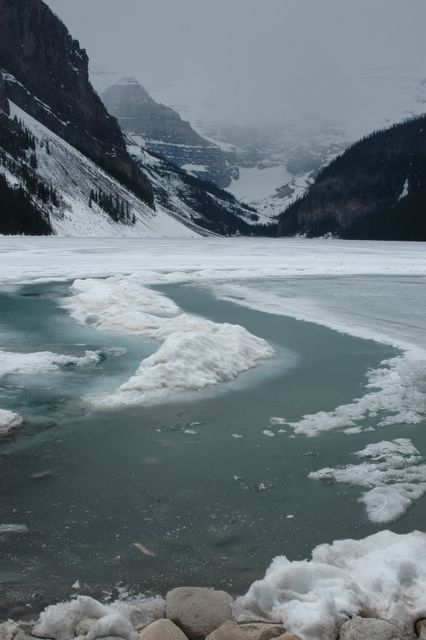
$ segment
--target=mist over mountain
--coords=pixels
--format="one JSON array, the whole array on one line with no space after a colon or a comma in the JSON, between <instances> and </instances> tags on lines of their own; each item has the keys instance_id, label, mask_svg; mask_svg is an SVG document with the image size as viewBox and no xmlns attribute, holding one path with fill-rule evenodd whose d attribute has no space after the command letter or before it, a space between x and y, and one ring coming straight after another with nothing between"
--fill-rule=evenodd
<instances>
[{"instance_id":1,"label":"mist over mountain","mask_svg":"<svg viewBox=\"0 0 426 640\"><path fill-rule=\"evenodd\" d=\"M139 82L133 78L123 78L116 83L107 88L102 94L102 99L110 114L116 117L122 128L129 133L142 139L143 143L147 150L163 156L171 162L189 171L202 179L215 183L218 187L226 187L230 184L233 167L229 165L224 154L218 145L202 137L191 127L190 123L183 120L178 113L169 107L156 102Z\"/></svg>"},{"instance_id":2,"label":"mist over mountain","mask_svg":"<svg viewBox=\"0 0 426 640\"><path fill-rule=\"evenodd\" d=\"M293 203L280 217L278 233L282 235L306 235L310 237L329 235L351 239L401 240L426 240L426 116L421 116L371 134L355 144L324 168L302 198Z\"/></svg>"}]
</instances>

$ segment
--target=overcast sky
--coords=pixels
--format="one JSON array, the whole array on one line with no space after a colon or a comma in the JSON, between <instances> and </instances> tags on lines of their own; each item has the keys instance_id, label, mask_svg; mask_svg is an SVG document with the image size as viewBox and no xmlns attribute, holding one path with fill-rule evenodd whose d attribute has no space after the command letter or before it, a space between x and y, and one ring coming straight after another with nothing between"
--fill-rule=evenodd
<instances>
[{"instance_id":1,"label":"overcast sky","mask_svg":"<svg viewBox=\"0 0 426 640\"><path fill-rule=\"evenodd\" d=\"M262 123L294 115L327 117L365 122L366 128L385 118L398 118L409 112L421 94L420 81L426 77L426 0L47 0L48 4L62 19L90 56L92 71L108 71L117 74L92 76L98 87L123 75L135 76L157 99L176 106L189 105L191 114L215 120ZM426 85L423 90L426 99Z\"/></svg>"}]
</instances>

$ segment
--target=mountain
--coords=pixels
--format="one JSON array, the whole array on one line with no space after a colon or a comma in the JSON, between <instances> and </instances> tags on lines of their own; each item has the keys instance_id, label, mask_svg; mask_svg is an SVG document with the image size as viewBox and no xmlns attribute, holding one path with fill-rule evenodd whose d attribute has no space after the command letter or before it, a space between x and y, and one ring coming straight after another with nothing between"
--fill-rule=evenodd
<instances>
[{"instance_id":1,"label":"mountain","mask_svg":"<svg viewBox=\"0 0 426 640\"><path fill-rule=\"evenodd\" d=\"M135 167L127 152L120 129L115 119L110 117L101 101L89 82L87 54L70 35L64 25L41 0L0 0L0 66L7 89L8 98L40 122L98 164L132 190L149 205L153 206L153 196L150 184L139 168Z\"/></svg>"},{"instance_id":2,"label":"mountain","mask_svg":"<svg viewBox=\"0 0 426 640\"><path fill-rule=\"evenodd\" d=\"M235 173L235 168L230 165L219 146L199 135L188 122L184 121L176 111L169 107L155 101L141 84L133 78L125 78L106 89L102 94L102 98L110 114L116 117L122 128L134 137L138 136L148 151L161 155L170 162L205 180L213 183L220 187L227 187L231 182L231 178Z\"/></svg>"},{"instance_id":3,"label":"mountain","mask_svg":"<svg viewBox=\"0 0 426 640\"><path fill-rule=\"evenodd\" d=\"M218 233L264 233L263 227L256 228L255 211L238 203L232 196L170 164L166 159L152 156L124 134L115 118L110 115L89 82L87 56L53 12L40 0L0 0L0 234L52 234L82 236L167 236L180 237Z\"/></svg>"},{"instance_id":4,"label":"mountain","mask_svg":"<svg viewBox=\"0 0 426 640\"><path fill-rule=\"evenodd\" d=\"M373 133L353 145L321 171L304 196L289 206L279 219L278 235L306 234L309 238L327 234L350 239L406 240L426 240L426 114Z\"/></svg>"}]
</instances>

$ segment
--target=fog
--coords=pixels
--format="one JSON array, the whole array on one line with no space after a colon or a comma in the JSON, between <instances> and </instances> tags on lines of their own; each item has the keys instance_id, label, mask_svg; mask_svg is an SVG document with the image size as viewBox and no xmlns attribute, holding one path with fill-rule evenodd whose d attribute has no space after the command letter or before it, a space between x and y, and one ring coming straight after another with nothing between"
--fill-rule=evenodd
<instances>
[{"instance_id":1,"label":"fog","mask_svg":"<svg viewBox=\"0 0 426 640\"><path fill-rule=\"evenodd\" d=\"M93 82L99 91L124 75L136 77L156 99L175 106L191 118L246 124L269 124L293 118L313 118L343 121L359 132L425 109L426 83L420 84L426 76L426 47L424 35L426 20L426 0L95 0L47 0L48 4L62 19L90 56Z\"/></svg>"}]
</instances>

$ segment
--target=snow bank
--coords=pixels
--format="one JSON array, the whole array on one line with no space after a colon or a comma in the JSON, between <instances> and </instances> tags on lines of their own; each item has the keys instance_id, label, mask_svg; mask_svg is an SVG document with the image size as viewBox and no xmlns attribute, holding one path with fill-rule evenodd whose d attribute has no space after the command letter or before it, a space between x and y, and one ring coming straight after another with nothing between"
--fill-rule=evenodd
<instances>
[{"instance_id":1,"label":"snow bank","mask_svg":"<svg viewBox=\"0 0 426 640\"><path fill-rule=\"evenodd\" d=\"M91 325L101 330L143 336L161 341L162 345L154 354L143 360L135 374L114 392L88 399L96 406L107 408L143 404L161 400L170 395L180 392L198 390L235 379L239 374L255 366L259 361L274 356L274 351L266 341L251 334L241 326L224 323L220 324L189 314L180 312L179 308L165 296L146 287L137 275L99 279L77 280L72 286L73 296L64 300L63 304L77 321Z\"/></svg>"},{"instance_id":2,"label":"snow bank","mask_svg":"<svg viewBox=\"0 0 426 640\"><path fill-rule=\"evenodd\" d=\"M72 640L75 636L89 640L101 637L119 637L128 640L135 640L137 636L136 630L158 618L163 617L165 613L165 601L159 597L141 597L132 599L126 602L119 600L111 604L105 605L88 596L79 596L74 600L49 606L41 613L37 622L32 631L33 635L43 638L52 638L56 640ZM78 636L78 623L86 619L95 620L86 636Z\"/></svg>"},{"instance_id":3,"label":"snow bank","mask_svg":"<svg viewBox=\"0 0 426 640\"><path fill-rule=\"evenodd\" d=\"M403 515L413 502L423 496L426 492L426 465L423 458L409 439L399 438L392 441L384 441L370 444L354 455L363 460L360 464L352 464L342 468L325 468L309 474L309 478L320 479L333 479L338 482L348 483L368 488L360 500L365 504L369 519L374 522L381 523L392 521Z\"/></svg>"},{"instance_id":4,"label":"snow bank","mask_svg":"<svg viewBox=\"0 0 426 640\"><path fill-rule=\"evenodd\" d=\"M21 425L23 421L22 417L16 413L12 412L12 411L0 409L0 437L8 434L12 430Z\"/></svg>"},{"instance_id":5,"label":"snow bank","mask_svg":"<svg viewBox=\"0 0 426 640\"><path fill-rule=\"evenodd\" d=\"M0 378L4 376L18 374L32 375L53 370L57 370L61 366L73 365L79 367L98 363L100 359L99 353L92 351L86 351L84 356L78 356L62 355L47 351L25 353L9 352L0 350Z\"/></svg>"},{"instance_id":6,"label":"snow bank","mask_svg":"<svg viewBox=\"0 0 426 640\"><path fill-rule=\"evenodd\" d=\"M358 615L383 618L401 628L401 638L405 633L411 637L416 619L426 616L426 602L424 596L426 588L426 534L417 531L402 536L386 530L360 540L342 540L320 545L313 550L311 559L291 562L284 556L275 558L266 573L265 577L252 585L246 595L238 599L233 608L238 619L257 618L278 621L282 620L288 631L299 634L308 640L334 640L338 626L351 616Z\"/></svg>"}]
</instances>

